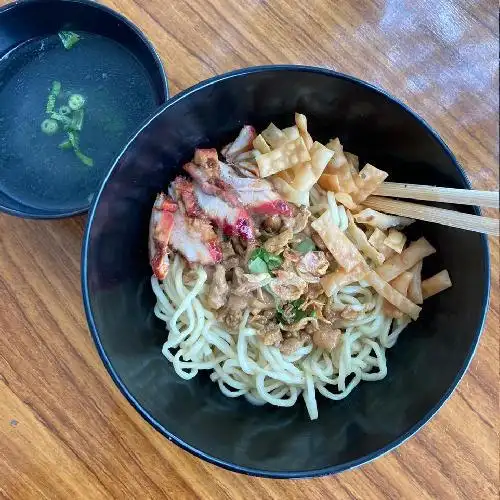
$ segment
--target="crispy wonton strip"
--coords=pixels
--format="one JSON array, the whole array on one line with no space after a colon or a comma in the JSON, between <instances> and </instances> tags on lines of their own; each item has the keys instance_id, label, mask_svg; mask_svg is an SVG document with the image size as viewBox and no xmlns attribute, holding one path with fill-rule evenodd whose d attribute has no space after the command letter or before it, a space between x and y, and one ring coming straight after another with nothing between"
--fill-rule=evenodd
<instances>
[{"instance_id":1,"label":"crispy wonton strip","mask_svg":"<svg viewBox=\"0 0 500 500\"><path fill-rule=\"evenodd\" d=\"M452 283L449 274L447 270L444 270L429 278L423 281L422 282L422 294L424 300L452 286Z\"/></svg>"},{"instance_id":2,"label":"crispy wonton strip","mask_svg":"<svg viewBox=\"0 0 500 500\"><path fill-rule=\"evenodd\" d=\"M409 315L412 319L416 320L418 318L421 308L412 302L399 292L393 288L390 284L385 281L374 271L370 270L364 278L374 289L390 303L397 307L402 312Z\"/></svg>"},{"instance_id":3,"label":"crispy wonton strip","mask_svg":"<svg viewBox=\"0 0 500 500\"><path fill-rule=\"evenodd\" d=\"M290 184L293 180L292 170L287 170L285 171L283 171L279 172L272 177L271 180L276 177L278 177Z\"/></svg>"},{"instance_id":4,"label":"crispy wonton strip","mask_svg":"<svg viewBox=\"0 0 500 500\"><path fill-rule=\"evenodd\" d=\"M315 141L310 148L311 163L311 167L314 172L315 184L324 171L328 163L333 157L333 152L320 143Z\"/></svg>"},{"instance_id":5,"label":"crispy wonton strip","mask_svg":"<svg viewBox=\"0 0 500 500\"><path fill-rule=\"evenodd\" d=\"M376 270L377 274L383 279L387 281L391 281L403 272L408 270L425 257L426 257L436 252L436 249L423 237L418 240L413 242L400 254L393 255L380 266Z\"/></svg>"},{"instance_id":6,"label":"crispy wonton strip","mask_svg":"<svg viewBox=\"0 0 500 500\"><path fill-rule=\"evenodd\" d=\"M394 250L395 252L400 253L402 252L407 239L406 235L401 232L391 228L388 235L384 241L384 245Z\"/></svg>"},{"instance_id":7,"label":"crispy wonton strip","mask_svg":"<svg viewBox=\"0 0 500 500\"><path fill-rule=\"evenodd\" d=\"M259 134L253 141L253 147L261 153L264 154L268 153L272 150L271 149L269 145L265 140L261 134Z\"/></svg>"},{"instance_id":8,"label":"crispy wonton strip","mask_svg":"<svg viewBox=\"0 0 500 500\"><path fill-rule=\"evenodd\" d=\"M344 154L349 163L353 166L354 169L357 173L359 170L359 157L356 155L348 152L344 152Z\"/></svg>"},{"instance_id":9,"label":"crispy wonton strip","mask_svg":"<svg viewBox=\"0 0 500 500\"><path fill-rule=\"evenodd\" d=\"M270 179L274 187L279 194L287 201L295 204L300 206L301 205L309 206L309 191L299 191L291 187L287 180L289 177L286 172L281 172L277 175L275 175Z\"/></svg>"},{"instance_id":10,"label":"crispy wonton strip","mask_svg":"<svg viewBox=\"0 0 500 500\"><path fill-rule=\"evenodd\" d=\"M356 204L348 193L338 192L340 193L335 193L335 196L336 200L349 210L355 210L358 208Z\"/></svg>"},{"instance_id":11,"label":"crispy wonton strip","mask_svg":"<svg viewBox=\"0 0 500 500\"><path fill-rule=\"evenodd\" d=\"M353 177L353 175L357 176L356 169L348 162L346 157L343 152L343 147L338 138L330 140L325 147L334 151L334 155L328 164L325 173L337 175L340 187L340 191L347 193L352 193L356 191L357 187Z\"/></svg>"},{"instance_id":12,"label":"crispy wonton strip","mask_svg":"<svg viewBox=\"0 0 500 500\"><path fill-rule=\"evenodd\" d=\"M305 115L299 113L295 113L295 122L301 137L302 137L306 146L309 151L313 145L313 140L307 129L307 119Z\"/></svg>"},{"instance_id":13,"label":"crispy wonton strip","mask_svg":"<svg viewBox=\"0 0 500 500\"><path fill-rule=\"evenodd\" d=\"M291 126L293 127L289 127L282 130L283 134L287 137L287 141L295 140L301 135L297 126Z\"/></svg>"},{"instance_id":14,"label":"crispy wonton strip","mask_svg":"<svg viewBox=\"0 0 500 500\"><path fill-rule=\"evenodd\" d=\"M319 234L326 246L340 266L344 268L347 272L359 265L367 266L366 262L357 248L348 238L333 222L329 211L326 211L323 215L311 224L312 228Z\"/></svg>"},{"instance_id":15,"label":"crispy wonton strip","mask_svg":"<svg viewBox=\"0 0 500 500\"><path fill-rule=\"evenodd\" d=\"M407 296L408 289L411 282L413 275L409 272L404 272L389 283L393 288L403 295ZM395 318L400 318L404 315L400 310L386 300L384 300L384 304L383 306L384 312L387 316Z\"/></svg>"},{"instance_id":16,"label":"crispy wonton strip","mask_svg":"<svg viewBox=\"0 0 500 500\"><path fill-rule=\"evenodd\" d=\"M257 163L259 167L260 177L264 178L276 173L302 164L311 160L311 158L302 138L300 136L298 139L288 142L268 153L260 155L257 159Z\"/></svg>"},{"instance_id":17,"label":"crispy wonton strip","mask_svg":"<svg viewBox=\"0 0 500 500\"><path fill-rule=\"evenodd\" d=\"M340 190L347 193L356 193L357 188L349 162L339 168L336 172L339 180ZM358 175L355 172L354 175Z\"/></svg>"},{"instance_id":18,"label":"crispy wonton strip","mask_svg":"<svg viewBox=\"0 0 500 500\"><path fill-rule=\"evenodd\" d=\"M324 170L327 164L333 156L333 152L318 142L314 142L309 151L311 157L311 161L296 166L293 169L294 180L290 183L292 187L300 191L309 191L317 182Z\"/></svg>"},{"instance_id":19,"label":"crispy wonton strip","mask_svg":"<svg viewBox=\"0 0 500 500\"><path fill-rule=\"evenodd\" d=\"M361 265L356 267L350 271L347 271L341 268L322 277L320 281L325 293L328 297L332 296L336 291L355 282L362 280L368 271L365 266Z\"/></svg>"},{"instance_id":20,"label":"crispy wonton strip","mask_svg":"<svg viewBox=\"0 0 500 500\"><path fill-rule=\"evenodd\" d=\"M340 186L338 176L334 174L323 173L319 179L318 183L321 187L327 191L331 191L335 193L340 192Z\"/></svg>"},{"instance_id":21,"label":"crispy wonton strip","mask_svg":"<svg viewBox=\"0 0 500 500\"><path fill-rule=\"evenodd\" d=\"M273 149L278 148L287 141L287 138L283 131L277 127L271 122L268 127L263 131L262 130L261 135L264 139L270 146Z\"/></svg>"},{"instance_id":22,"label":"crispy wonton strip","mask_svg":"<svg viewBox=\"0 0 500 500\"><path fill-rule=\"evenodd\" d=\"M377 251L369 242L367 238L365 233L356 225L353 217L349 210L347 212L348 219L349 223L348 225L347 232L349 237L355 244L364 256L370 259L379 266L385 261L384 255Z\"/></svg>"},{"instance_id":23,"label":"crispy wonton strip","mask_svg":"<svg viewBox=\"0 0 500 500\"><path fill-rule=\"evenodd\" d=\"M360 203L363 201L376 190L379 185L388 177L388 173L382 170L378 169L372 165L367 163L354 179L358 189L353 195L353 198L356 203Z\"/></svg>"},{"instance_id":24,"label":"crispy wonton strip","mask_svg":"<svg viewBox=\"0 0 500 500\"><path fill-rule=\"evenodd\" d=\"M396 252L388 246L386 246L384 242L387 236L384 232L377 228L375 228L368 241L373 246L381 253L383 254L386 259L392 256Z\"/></svg>"},{"instance_id":25,"label":"crispy wonton strip","mask_svg":"<svg viewBox=\"0 0 500 500\"><path fill-rule=\"evenodd\" d=\"M382 230L386 230L392 227L404 227L413 223L415 219L404 217L385 214L369 208L362 209L362 211L355 215L356 222L366 224L375 227L377 227Z\"/></svg>"},{"instance_id":26,"label":"crispy wonton strip","mask_svg":"<svg viewBox=\"0 0 500 500\"><path fill-rule=\"evenodd\" d=\"M412 280L409 285L407 297L411 300L417 304L423 304L423 299L421 281L421 274L423 262L422 260L409 269L410 274L412 272Z\"/></svg>"},{"instance_id":27,"label":"crispy wonton strip","mask_svg":"<svg viewBox=\"0 0 500 500\"><path fill-rule=\"evenodd\" d=\"M344 154L342 145L338 137L329 141L326 145L327 148L332 150L335 153L333 158L329 165L329 169L336 170L348 163L347 159Z\"/></svg>"}]
</instances>

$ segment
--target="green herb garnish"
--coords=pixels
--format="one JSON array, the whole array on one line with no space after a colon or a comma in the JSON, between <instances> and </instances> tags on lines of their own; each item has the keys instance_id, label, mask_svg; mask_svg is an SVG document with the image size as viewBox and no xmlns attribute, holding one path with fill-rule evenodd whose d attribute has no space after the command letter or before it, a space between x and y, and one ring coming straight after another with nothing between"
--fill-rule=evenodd
<instances>
[{"instance_id":1,"label":"green herb garnish","mask_svg":"<svg viewBox=\"0 0 500 500\"><path fill-rule=\"evenodd\" d=\"M50 117L42 122L41 127L42 132L48 135L54 135L61 129L67 132L67 139L59 144L59 148L63 150L73 150L78 159L85 165L90 166L94 165L93 159L82 152L80 148L78 132L81 132L83 126L85 97L79 94L73 94L69 97L68 104L61 105L55 113L56 102L62 87L60 82L54 81L47 101L46 110ZM61 32L59 35L63 41L65 34L79 36L70 32Z\"/></svg>"},{"instance_id":2,"label":"green herb garnish","mask_svg":"<svg viewBox=\"0 0 500 500\"><path fill-rule=\"evenodd\" d=\"M259 257L257 257L252 260L252 259L249 260L248 265L249 271L253 274L266 273L270 272L267 265L263 259Z\"/></svg>"},{"instance_id":3,"label":"green herb garnish","mask_svg":"<svg viewBox=\"0 0 500 500\"><path fill-rule=\"evenodd\" d=\"M41 124L41 131L47 135L53 135L58 132L59 128L58 122L52 119L45 119Z\"/></svg>"},{"instance_id":4,"label":"green herb garnish","mask_svg":"<svg viewBox=\"0 0 500 500\"><path fill-rule=\"evenodd\" d=\"M54 113L56 100L61 90L61 83L58 81L53 81L52 84L51 90L49 94L46 106L46 114L50 114Z\"/></svg>"},{"instance_id":5,"label":"green herb garnish","mask_svg":"<svg viewBox=\"0 0 500 500\"><path fill-rule=\"evenodd\" d=\"M269 272L274 270L280 267L283 263L283 259L280 255L273 254L261 247L254 250L251 254L248 263L249 270L253 273L252 268L254 267L259 269L263 269L262 262L265 266L265 271L257 271L260 272Z\"/></svg>"},{"instance_id":6,"label":"green herb garnish","mask_svg":"<svg viewBox=\"0 0 500 500\"><path fill-rule=\"evenodd\" d=\"M279 304L276 305L276 319L278 323L285 324L292 324L297 322L306 317L316 317L317 315L316 311L312 310L308 311L302 310L301 307L304 303L304 299L298 299L283 306Z\"/></svg>"},{"instance_id":7,"label":"green herb garnish","mask_svg":"<svg viewBox=\"0 0 500 500\"><path fill-rule=\"evenodd\" d=\"M71 115L72 111L70 107L66 105L62 105L58 110L58 113L61 115L66 116Z\"/></svg>"},{"instance_id":8,"label":"green herb garnish","mask_svg":"<svg viewBox=\"0 0 500 500\"><path fill-rule=\"evenodd\" d=\"M58 33L58 35L65 49L69 50L70 49L80 40L80 36L76 33L69 31L62 31Z\"/></svg>"},{"instance_id":9,"label":"green herb garnish","mask_svg":"<svg viewBox=\"0 0 500 500\"><path fill-rule=\"evenodd\" d=\"M69 126L70 129L76 131L80 131L82 130L84 114L84 110L83 109L79 109L75 111L74 111L72 115L71 122Z\"/></svg>"},{"instance_id":10,"label":"green herb garnish","mask_svg":"<svg viewBox=\"0 0 500 500\"><path fill-rule=\"evenodd\" d=\"M64 130L68 129L71 123L71 118L65 115L58 113L52 113L50 118L58 122L63 125L64 129Z\"/></svg>"},{"instance_id":11,"label":"green herb garnish","mask_svg":"<svg viewBox=\"0 0 500 500\"><path fill-rule=\"evenodd\" d=\"M92 167L94 164L94 162L92 158L84 154L79 150L75 150L75 153L76 155L80 160L83 163L87 166L88 166Z\"/></svg>"},{"instance_id":12,"label":"green herb garnish","mask_svg":"<svg viewBox=\"0 0 500 500\"><path fill-rule=\"evenodd\" d=\"M66 140L61 143L60 143L58 147L61 149L66 150L72 149L73 147L69 139L66 139Z\"/></svg>"},{"instance_id":13,"label":"green herb garnish","mask_svg":"<svg viewBox=\"0 0 500 500\"><path fill-rule=\"evenodd\" d=\"M311 238L307 237L295 246L295 250L301 253L307 253L307 252L316 250L316 246Z\"/></svg>"},{"instance_id":14,"label":"green herb garnish","mask_svg":"<svg viewBox=\"0 0 500 500\"><path fill-rule=\"evenodd\" d=\"M76 111L82 109L85 103L85 99L82 95L78 94L71 94L68 100L68 105L70 109Z\"/></svg>"},{"instance_id":15,"label":"green herb garnish","mask_svg":"<svg viewBox=\"0 0 500 500\"><path fill-rule=\"evenodd\" d=\"M68 131L68 139L76 155L85 165L89 166L93 166L94 163L92 158L88 156L81 152L79 145L79 136L73 131Z\"/></svg>"}]
</instances>

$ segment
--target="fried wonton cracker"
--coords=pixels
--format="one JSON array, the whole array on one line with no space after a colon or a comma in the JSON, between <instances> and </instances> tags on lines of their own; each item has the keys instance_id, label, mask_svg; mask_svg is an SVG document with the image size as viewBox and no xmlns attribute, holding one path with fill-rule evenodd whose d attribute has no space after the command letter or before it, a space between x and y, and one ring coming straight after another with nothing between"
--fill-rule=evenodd
<instances>
[{"instance_id":1,"label":"fried wonton cracker","mask_svg":"<svg viewBox=\"0 0 500 500\"><path fill-rule=\"evenodd\" d=\"M377 274L383 279L387 281L391 281L403 272L408 270L424 258L436 252L436 249L423 237L413 242L400 254L396 254L389 258L380 266L376 270Z\"/></svg>"},{"instance_id":2,"label":"fried wonton cracker","mask_svg":"<svg viewBox=\"0 0 500 500\"><path fill-rule=\"evenodd\" d=\"M330 211L326 211L323 215L312 223L311 226L319 235L334 258L346 271L350 271L360 264L366 266L367 265L363 257L357 248L349 239L333 222L331 216Z\"/></svg>"},{"instance_id":3,"label":"fried wonton cracker","mask_svg":"<svg viewBox=\"0 0 500 500\"><path fill-rule=\"evenodd\" d=\"M257 163L259 168L260 176L262 178L268 177L273 174L285 170L301 165L311 160L310 155L304 143L303 139L300 137L293 141L286 142L281 146L265 154L261 154L257 159Z\"/></svg>"},{"instance_id":4,"label":"fried wonton cracker","mask_svg":"<svg viewBox=\"0 0 500 500\"><path fill-rule=\"evenodd\" d=\"M452 283L449 274L447 270L444 270L427 279L422 281L422 294L424 300L429 298L452 286Z\"/></svg>"}]
</instances>

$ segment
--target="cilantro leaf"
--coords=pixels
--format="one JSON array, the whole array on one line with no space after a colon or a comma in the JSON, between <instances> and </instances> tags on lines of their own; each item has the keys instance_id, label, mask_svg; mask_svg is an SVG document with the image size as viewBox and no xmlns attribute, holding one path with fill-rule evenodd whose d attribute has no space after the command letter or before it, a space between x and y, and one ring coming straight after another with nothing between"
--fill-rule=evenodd
<instances>
[{"instance_id":1,"label":"cilantro leaf","mask_svg":"<svg viewBox=\"0 0 500 500\"><path fill-rule=\"evenodd\" d=\"M316 250L316 246L311 238L307 237L306 238L296 245L295 250L301 253L307 253L307 252Z\"/></svg>"},{"instance_id":2,"label":"cilantro leaf","mask_svg":"<svg viewBox=\"0 0 500 500\"><path fill-rule=\"evenodd\" d=\"M297 322L306 317L316 317L317 315L316 311L310 309L309 311L300 309L304 302L304 299L297 299L284 306L277 304L276 307L276 319L278 323L287 324L292 324Z\"/></svg>"},{"instance_id":3,"label":"cilantro leaf","mask_svg":"<svg viewBox=\"0 0 500 500\"><path fill-rule=\"evenodd\" d=\"M266 269L258 271L258 272L268 272L278 268L282 265L283 259L281 256L273 254L261 247L254 250L251 254L248 263L249 270L253 273L256 272L251 269L256 267L255 266L259 269L263 269L262 262L266 265Z\"/></svg>"}]
</instances>

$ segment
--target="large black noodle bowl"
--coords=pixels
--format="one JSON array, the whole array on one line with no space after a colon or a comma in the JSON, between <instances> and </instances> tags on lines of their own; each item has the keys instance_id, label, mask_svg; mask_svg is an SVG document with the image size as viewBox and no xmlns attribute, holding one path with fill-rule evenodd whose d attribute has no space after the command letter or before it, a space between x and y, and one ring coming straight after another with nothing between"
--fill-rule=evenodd
<instances>
[{"instance_id":1,"label":"large black noodle bowl","mask_svg":"<svg viewBox=\"0 0 500 500\"><path fill-rule=\"evenodd\" d=\"M435 414L459 383L476 349L488 305L489 265L487 242L485 236L434 224L419 223L411 227L410 238L424 234L438 249L437 255L428 258L423 270L428 275L447 267L455 286L425 303L420 319L405 330L395 347L387 351L388 375L382 382L362 382L347 399L335 403L318 395L319 419L311 423L301 398L294 408L254 407L242 398L228 399L204 373L187 382L179 378L160 350L167 336L164 326L153 314L155 298L151 290L147 248L148 222L154 198L180 170L182 164L191 159L194 147L220 147L234 138L243 123L263 128L271 121L282 127L292 125L295 110L307 115L312 136L321 142L338 135L346 149L390 173L390 180L463 188L470 188L466 176L447 147L425 122L400 102L362 81L324 69L293 66L276 66L245 69L217 77L194 86L171 99L132 139L106 178L91 208L83 244L82 265L83 298L90 328L99 353L110 375L128 400L150 424L170 440L203 459L237 472L278 478L309 477L338 472L363 464L385 453L409 438ZM464 212L479 213L477 208L460 207Z\"/></svg>"}]
</instances>

